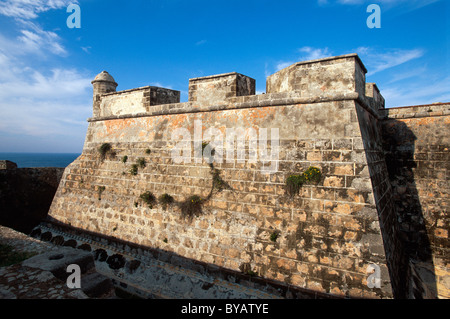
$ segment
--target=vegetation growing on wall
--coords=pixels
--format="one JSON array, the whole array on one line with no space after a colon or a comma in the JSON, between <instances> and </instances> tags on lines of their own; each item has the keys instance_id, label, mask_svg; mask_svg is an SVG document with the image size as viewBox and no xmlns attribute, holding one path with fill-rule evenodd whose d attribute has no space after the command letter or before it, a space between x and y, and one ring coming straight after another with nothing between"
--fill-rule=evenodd
<instances>
[{"instance_id":1,"label":"vegetation growing on wall","mask_svg":"<svg viewBox=\"0 0 450 319\"><path fill-rule=\"evenodd\" d=\"M156 197L150 191L146 191L140 195L140 199L150 207L148 208L153 208L153 204L154 206L156 203Z\"/></svg>"},{"instance_id":2,"label":"vegetation growing on wall","mask_svg":"<svg viewBox=\"0 0 450 319\"><path fill-rule=\"evenodd\" d=\"M174 198L170 195L166 193L165 193L158 197L158 203L162 205L163 210L166 210L168 206L173 204L174 202Z\"/></svg>"},{"instance_id":3,"label":"vegetation growing on wall","mask_svg":"<svg viewBox=\"0 0 450 319\"><path fill-rule=\"evenodd\" d=\"M195 216L199 216L202 212L202 205L205 201L206 200L197 195L193 195L188 198L182 202L180 203L181 215L184 218L192 219Z\"/></svg>"},{"instance_id":4,"label":"vegetation growing on wall","mask_svg":"<svg viewBox=\"0 0 450 319\"><path fill-rule=\"evenodd\" d=\"M100 155L102 162L106 157L106 156L112 149L110 143L103 143L99 148L98 150L100 154Z\"/></svg>"},{"instance_id":5,"label":"vegetation growing on wall","mask_svg":"<svg viewBox=\"0 0 450 319\"><path fill-rule=\"evenodd\" d=\"M310 166L303 174L297 175L294 174L289 176L286 180L286 190L288 194L292 197L298 194L301 187L305 184L316 184L320 181L322 176L320 170L316 167Z\"/></svg>"},{"instance_id":6,"label":"vegetation growing on wall","mask_svg":"<svg viewBox=\"0 0 450 319\"><path fill-rule=\"evenodd\" d=\"M181 211L181 217L191 219L195 216L199 216L202 212L202 205L213 196L215 192L220 192L225 189L232 190L229 184L223 180L223 179L220 175L220 171L214 167L213 163L209 163L211 179L212 179L211 189L208 195L204 198L197 195L193 195L182 201L178 202L170 195L166 193L159 196L157 202L154 195L149 192L144 193L140 195L140 199L147 203L151 209L157 203L161 205L162 209L166 210L171 205L177 205ZM134 163L130 171L131 175L136 175L139 167L145 167L145 158L139 158L137 164ZM208 147L209 143L203 141L202 146L202 150ZM211 149L211 157L214 153L214 149ZM135 207L137 207L137 202L135 202Z\"/></svg>"},{"instance_id":7,"label":"vegetation growing on wall","mask_svg":"<svg viewBox=\"0 0 450 319\"><path fill-rule=\"evenodd\" d=\"M133 164L130 169L129 171L131 175L137 175L138 171L138 164Z\"/></svg>"},{"instance_id":8,"label":"vegetation growing on wall","mask_svg":"<svg viewBox=\"0 0 450 319\"><path fill-rule=\"evenodd\" d=\"M137 165L141 168L145 168L146 166L146 162L145 158L138 158L137 163Z\"/></svg>"},{"instance_id":9,"label":"vegetation growing on wall","mask_svg":"<svg viewBox=\"0 0 450 319\"><path fill-rule=\"evenodd\" d=\"M101 200L101 196L104 190L105 190L105 186L99 186L97 190L98 192L98 200Z\"/></svg>"}]
</instances>

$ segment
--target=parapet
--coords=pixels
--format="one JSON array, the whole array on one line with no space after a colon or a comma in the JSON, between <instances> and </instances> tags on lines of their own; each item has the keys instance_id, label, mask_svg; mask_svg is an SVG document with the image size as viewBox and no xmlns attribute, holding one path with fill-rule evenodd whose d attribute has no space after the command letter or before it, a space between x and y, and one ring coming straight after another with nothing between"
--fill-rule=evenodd
<instances>
[{"instance_id":1,"label":"parapet","mask_svg":"<svg viewBox=\"0 0 450 319\"><path fill-rule=\"evenodd\" d=\"M214 105L225 104L228 98L240 96L255 95L255 80L247 76L234 72L195 78L189 80L189 101L196 105Z\"/></svg>"},{"instance_id":2,"label":"parapet","mask_svg":"<svg viewBox=\"0 0 450 319\"><path fill-rule=\"evenodd\" d=\"M367 71L357 54L350 54L339 56L326 58L295 63L267 77L266 82L266 93L298 92L304 97L319 96L325 93L339 93L356 92L364 96L365 94L365 75Z\"/></svg>"},{"instance_id":3,"label":"parapet","mask_svg":"<svg viewBox=\"0 0 450 319\"><path fill-rule=\"evenodd\" d=\"M234 72L189 79L188 102L180 103L180 91L153 86L149 86L116 92L117 84L111 75L104 71L98 75L93 82L94 88L94 119L152 114L162 114L170 107L170 113L179 112L206 111L219 108L250 107L257 107L275 104L280 105L288 103L314 103L319 101L344 100L355 100L378 118L378 110L384 109L385 101L375 83L365 83L365 75L367 71L357 54L343 55L295 63L267 77L266 82L266 94L255 96L255 79L239 73Z\"/></svg>"}]
</instances>

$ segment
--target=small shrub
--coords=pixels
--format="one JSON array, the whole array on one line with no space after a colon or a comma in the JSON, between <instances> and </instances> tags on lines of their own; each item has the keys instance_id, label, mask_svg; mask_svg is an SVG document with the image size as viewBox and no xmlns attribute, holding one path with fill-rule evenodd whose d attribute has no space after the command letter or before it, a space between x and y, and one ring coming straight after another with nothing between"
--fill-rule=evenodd
<instances>
[{"instance_id":1,"label":"small shrub","mask_svg":"<svg viewBox=\"0 0 450 319\"><path fill-rule=\"evenodd\" d=\"M137 175L138 171L138 166L137 164L133 164L130 169L130 171L129 171L131 175Z\"/></svg>"},{"instance_id":2,"label":"small shrub","mask_svg":"<svg viewBox=\"0 0 450 319\"><path fill-rule=\"evenodd\" d=\"M304 182L304 177L301 175L291 175L287 178L286 183L286 190L290 196L294 196L294 195L298 194L298 193Z\"/></svg>"},{"instance_id":3,"label":"small shrub","mask_svg":"<svg viewBox=\"0 0 450 319\"><path fill-rule=\"evenodd\" d=\"M149 207L149 208L153 208L153 205L156 204L156 199L154 195L149 191L146 192L140 195L140 199L144 201Z\"/></svg>"},{"instance_id":4,"label":"small shrub","mask_svg":"<svg viewBox=\"0 0 450 319\"><path fill-rule=\"evenodd\" d=\"M151 153L151 150L150 149L146 149L145 152L147 155Z\"/></svg>"},{"instance_id":5,"label":"small shrub","mask_svg":"<svg viewBox=\"0 0 450 319\"><path fill-rule=\"evenodd\" d=\"M299 190L305 183L312 184L316 184L320 181L322 176L320 170L316 167L310 166L304 173L300 175L291 175L287 178L286 183L286 189L287 193L291 196L298 194Z\"/></svg>"},{"instance_id":6,"label":"small shrub","mask_svg":"<svg viewBox=\"0 0 450 319\"><path fill-rule=\"evenodd\" d=\"M270 239L272 242L276 242L277 238L279 237L279 233L277 232L273 232L272 234L271 232Z\"/></svg>"},{"instance_id":7,"label":"small shrub","mask_svg":"<svg viewBox=\"0 0 450 319\"><path fill-rule=\"evenodd\" d=\"M167 237L166 239L165 237L163 240L164 243L167 243L168 241Z\"/></svg>"},{"instance_id":8,"label":"small shrub","mask_svg":"<svg viewBox=\"0 0 450 319\"><path fill-rule=\"evenodd\" d=\"M98 148L100 149L98 149L101 156L102 160L106 157L107 153L111 151L112 148L110 144L108 143L104 143Z\"/></svg>"},{"instance_id":9,"label":"small shrub","mask_svg":"<svg viewBox=\"0 0 450 319\"><path fill-rule=\"evenodd\" d=\"M316 167L311 166L302 174L306 183L317 183L319 182L321 178L321 174L320 170Z\"/></svg>"},{"instance_id":10,"label":"small shrub","mask_svg":"<svg viewBox=\"0 0 450 319\"><path fill-rule=\"evenodd\" d=\"M137 161L137 165L141 168L145 168L146 166L146 162L145 158L139 158Z\"/></svg>"},{"instance_id":11,"label":"small shrub","mask_svg":"<svg viewBox=\"0 0 450 319\"><path fill-rule=\"evenodd\" d=\"M128 159L128 156L126 155L122 157L121 161L124 163L126 163Z\"/></svg>"},{"instance_id":12,"label":"small shrub","mask_svg":"<svg viewBox=\"0 0 450 319\"><path fill-rule=\"evenodd\" d=\"M101 200L101 196L104 190L105 190L105 186L99 186L98 189L98 200Z\"/></svg>"},{"instance_id":13,"label":"small shrub","mask_svg":"<svg viewBox=\"0 0 450 319\"><path fill-rule=\"evenodd\" d=\"M195 216L199 216L202 212L202 205L204 201L201 197L197 195L192 195L194 196L191 196L181 203L180 207L181 209L181 214L183 218L186 218L191 219Z\"/></svg>"},{"instance_id":14,"label":"small shrub","mask_svg":"<svg viewBox=\"0 0 450 319\"><path fill-rule=\"evenodd\" d=\"M162 206L163 209L166 210L168 206L174 203L174 198L170 195L166 193L159 196L158 201Z\"/></svg>"}]
</instances>

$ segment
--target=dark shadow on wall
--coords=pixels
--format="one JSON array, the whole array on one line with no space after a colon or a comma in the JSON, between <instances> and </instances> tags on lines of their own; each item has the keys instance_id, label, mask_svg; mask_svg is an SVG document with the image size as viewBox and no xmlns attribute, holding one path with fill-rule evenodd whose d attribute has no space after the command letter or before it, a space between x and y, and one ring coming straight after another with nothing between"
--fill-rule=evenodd
<instances>
[{"instance_id":1,"label":"dark shadow on wall","mask_svg":"<svg viewBox=\"0 0 450 319\"><path fill-rule=\"evenodd\" d=\"M423 213L416 184L415 172L417 165L415 161L415 143L417 138L404 122L392 119L388 119L382 122L381 127L385 159L392 190L392 197L394 203L399 232L398 236L402 244L405 256L405 265L401 265L404 274L405 293L404 298L429 299L437 298L436 278L432 256L432 250L426 227L426 222Z\"/></svg>"},{"instance_id":2,"label":"dark shadow on wall","mask_svg":"<svg viewBox=\"0 0 450 319\"><path fill-rule=\"evenodd\" d=\"M46 217L60 181L64 168L53 168L17 168L0 170L0 224L7 227L12 228L23 233L27 234Z\"/></svg>"}]
</instances>

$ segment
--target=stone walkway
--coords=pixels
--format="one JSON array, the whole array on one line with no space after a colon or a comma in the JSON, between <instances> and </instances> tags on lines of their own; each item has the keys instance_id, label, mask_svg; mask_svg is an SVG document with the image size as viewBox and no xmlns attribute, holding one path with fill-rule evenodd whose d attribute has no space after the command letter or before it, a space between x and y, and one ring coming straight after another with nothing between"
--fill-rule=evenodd
<instances>
[{"instance_id":1,"label":"stone walkway","mask_svg":"<svg viewBox=\"0 0 450 319\"><path fill-rule=\"evenodd\" d=\"M66 282L56 277L50 271L43 269L37 263L29 262L33 260L39 260L39 257L50 253L57 254L63 248L30 237L6 227L0 226L0 244L13 246L15 252L22 252L35 253L38 255L20 263L0 268L0 299L85 299L90 298L80 289L74 289L67 287ZM110 293L102 297L110 298L114 295ZM71 248L64 247L64 252Z\"/></svg>"}]
</instances>

